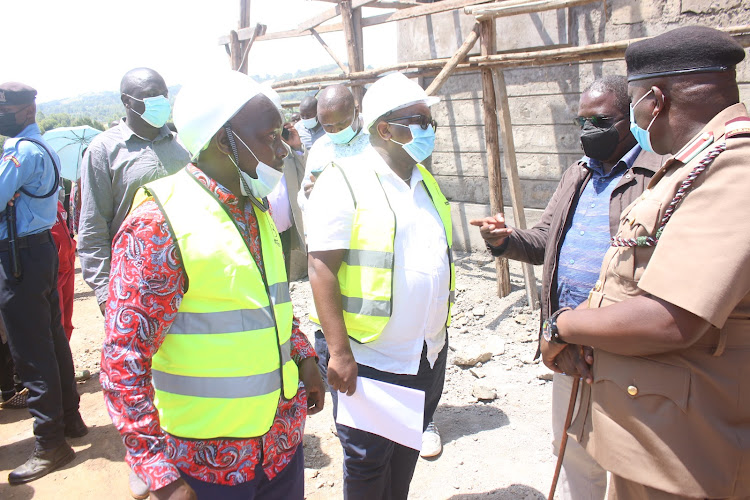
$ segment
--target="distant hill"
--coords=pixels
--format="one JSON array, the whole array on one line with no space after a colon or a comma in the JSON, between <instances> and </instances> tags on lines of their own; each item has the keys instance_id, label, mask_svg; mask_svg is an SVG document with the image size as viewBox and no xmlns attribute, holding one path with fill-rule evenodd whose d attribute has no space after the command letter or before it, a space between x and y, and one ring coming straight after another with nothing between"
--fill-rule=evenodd
<instances>
[{"instance_id":1,"label":"distant hill","mask_svg":"<svg viewBox=\"0 0 750 500\"><path fill-rule=\"evenodd\" d=\"M120 93L116 91L106 91L83 94L73 97L37 104L38 113L37 120L43 132L59 126L91 125L96 128L105 129L110 122L118 120L124 115L124 109L120 97ZM276 75L250 75L258 82L272 81L279 81L321 74L339 73L340 69L337 65L333 64L306 70L302 70ZM307 95L314 95L317 91L312 90L304 92L285 93L281 95L282 102L298 101ZM182 85L168 87L170 100L172 104ZM0 149L5 139L0 136Z\"/></svg>"}]
</instances>

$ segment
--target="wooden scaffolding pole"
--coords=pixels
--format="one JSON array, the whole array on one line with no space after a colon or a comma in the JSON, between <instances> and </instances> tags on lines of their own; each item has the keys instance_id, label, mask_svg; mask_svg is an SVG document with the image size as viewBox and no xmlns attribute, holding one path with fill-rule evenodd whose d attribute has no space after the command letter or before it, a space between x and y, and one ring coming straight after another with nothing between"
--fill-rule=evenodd
<instances>
[{"instance_id":1,"label":"wooden scaffolding pole","mask_svg":"<svg viewBox=\"0 0 750 500\"><path fill-rule=\"evenodd\" d=\"M316 39L322 46L335 62L343 72L348 72L347 68L340 60L335 53L322 38L319 34L313 27L309 30Z\"/></svg>"},{"instance_id":2,"label":"wooden scaffolding pole","mask_svg":"<svg viewBox=\"0 0 750 500\"><path fill-rule=\"evenodd\" d=\"M364 67L361 43L362 37L361 8L353 9L351 0L340 0L340 4L341 15L345 36L347 49L349 68L349 73L359 72L363 71ZM363 86L352 83L351 88L357 105L361 110L362 100L364 94L364 90Z\"/></svg>"},{"instance_id":3,"label":"wooden scaffolding pole","mask_svg":"<svg viewBox=\"0 0 750 500\"><path fill-rule=\"evenodd\" d=\"M456 53L451 58L437 76L428 87L425 92L429 95L434 95L442 86L454 71L460 62L465 58L468 53L474 46L479 36L479 23L475 23L474 27Z\"/></svg>"},{"instance_id":4,"label":"wooden scaffolding pole","mask_svg":"<svg viewBox=\"0 0 750 500\"><path fill-rule=\"evenodd\" d=\"M498 134L498 120L496 108L496 98L491 67L481 69L483 98L482 103L484 118L485 138L488 170L490 206L493 215L504 210L502 189L499 139ZM510 294L511 289L508 260L502 257L496 257L495 262L497 275L498 297L504 297ZM485 56L494 53L495 45L495 30L494 21L481 21L480 26L480 40L481 54Z\"/></svg>"},{"instance_id":5,"label":"wooden scaffolding pole","mask_svg":"<svg viewBox=\"0 0 750 500\"><path fill-rule=\"evenodd\" d=\"M506 175L509 184L515 227L522 229L527 229L525 213L522 196L520 179L518 174L516 154L512 130L508 96L503 70L494 67L492 71L500 121L500 127L502 135L503 151L503 157ZM524 277L528 303L532 309L537 309L539 305L539 296L533 266L529 263L521 263ZM494 20L488 21L494 24Z\"/></svg>"},{"instance_id":6,"label":"wooden scaffolding pole","mask_svg":"<svg viewBox=\"0 0 750 500\"><path fill-rule=\"evenodd\" d=\"M241 41L239 43L239 51L242 55L240 58L239 67L232 69L236 69L241 72L247 74L248 72L248 64L246 55L253 43L257 37L257 29L249 40ZM238 30L250 27L250 20L251 0L240 0L240 12Z\"/></svg>"}]
</instances>

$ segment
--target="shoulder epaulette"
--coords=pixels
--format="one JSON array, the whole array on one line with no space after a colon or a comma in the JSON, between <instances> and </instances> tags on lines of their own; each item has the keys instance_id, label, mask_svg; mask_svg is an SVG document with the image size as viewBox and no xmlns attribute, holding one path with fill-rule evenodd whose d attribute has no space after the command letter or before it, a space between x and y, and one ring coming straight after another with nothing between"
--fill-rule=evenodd
<instances>
[{"instance_id":1,"label":"shoulder epaulette","mask_svg":"<svg viewBox=\"0 0 750 500\"><path fill-rule=\"evenodd\" d=\"M726 122L725 127L725 137L728 138L744 135L745 136L750 136L750 117L738 117L733 119Z\"/></svg>"},{"instance_id":2,"label":"shoulder epaulette","mask_svg":"<svg viewBox=\"0 0 750 500\"><path fill-rule=\"evenodd\" d=\"M686 164L709 146L714 140L714 134L711 132L705 132L682 148L674 157L676 160Z\"/></svg>"}]
</instances>

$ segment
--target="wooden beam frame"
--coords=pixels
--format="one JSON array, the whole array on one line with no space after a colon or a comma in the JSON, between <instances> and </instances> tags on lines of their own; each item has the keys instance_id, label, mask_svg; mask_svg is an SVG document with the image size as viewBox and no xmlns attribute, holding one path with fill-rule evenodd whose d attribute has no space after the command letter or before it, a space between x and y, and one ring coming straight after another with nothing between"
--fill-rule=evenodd
<instances>
[{"instance_id":1,"label":"wooden beam frame","mask_svg":"<svg viewBox=\"0 0 750 500\"><path fill-rule=\"evenodd\" d=\"M469 6L464 8L464 13L475 15L477 20L485 20L522 14L531 13L566 8L601 1L599 0L509 0L489 5Z\"/></svg>"},{"instance_id":2,"label":"wooden beam frame","mask_svg":"<svg viewBox=\"0 0 750 500\"><path fill-rule=\"evenodd\" d=\"M315 39L319 42L326 51L343 72L348 73L349 69L341 62L334 52L322 38L314 28L310 28L310 31Z\"/></svg>"},{"instance_id":3,"label":"wooden beam frame","mask_svg":"<svg viewBox=\"0 0 750 500\"><path fill-rule=\"evenodd\" d=\"M555 49L546 49L490 55L471 56L463 63L459 63L454 72L476 71L483 67L494 67L511 68L535 66L542 66L568 63L622 59L626 48L631 44L647 38L638 38L621 41ZM318 75L276 82L272 87L281 88L306 84L341 80L347 82L371 78L393 71L411 71L421 69L439 70L448 62L448 58L406 62L349 74L338 74ZM750 24L718 29L731 35L744 47L750 47Z\"/></svg>"},{"instance_id":4,"label":"wooden beam frame","mask_svg":"<svg viewBox=\"0 0 750 500\"><path fill-rule=\"evenodd\" d=\"M493 0L445 0L435 3L423 4L389 13L368 17L362 19L362 27L366 27L439 13L458 9L473 5L491 2ZM293 29L285 31L268 33L256 40L262 41L311 35L308 30ZM344 30L342 22L328 25L322 25L317 28L318 33L324 33ZM240 41L250 38L251 34L247 29L238 30L238 36ZM219 37L218 44L223 45L229 44L228 36ZM353 0L352 5L357 5L357 0Z\"/></svg>"}]
</instances>

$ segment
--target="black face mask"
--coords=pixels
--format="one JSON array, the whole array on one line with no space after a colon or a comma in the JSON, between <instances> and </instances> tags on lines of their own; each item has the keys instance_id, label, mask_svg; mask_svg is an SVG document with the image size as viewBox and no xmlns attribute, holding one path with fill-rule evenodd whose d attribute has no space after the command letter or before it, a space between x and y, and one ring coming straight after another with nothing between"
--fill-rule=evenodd
<instances>
[{"instance_id":1,"label":"black face mask","mask_svg":"<svg viewBox=\"0 0 750 500\"><path fill-rule=\"evenodd\" d=\"M24 126L17 123L16 114L11 112L9 113L0 113L0 135L12 138L19 134L23 130Z\"/></svg>"},{"instance_id":2,"label":"black face mask","mask_svg":"<svg viewBox=\"0 0 750 500\"><path fill-rule=\"evenodd\" d=\"M590 158L603 162L611 158L622 141L615 126L619 121L607 129L597 128L587 120L583 126L580 138L581 144L585 154Z\"/></svg>"}]
</instances>

